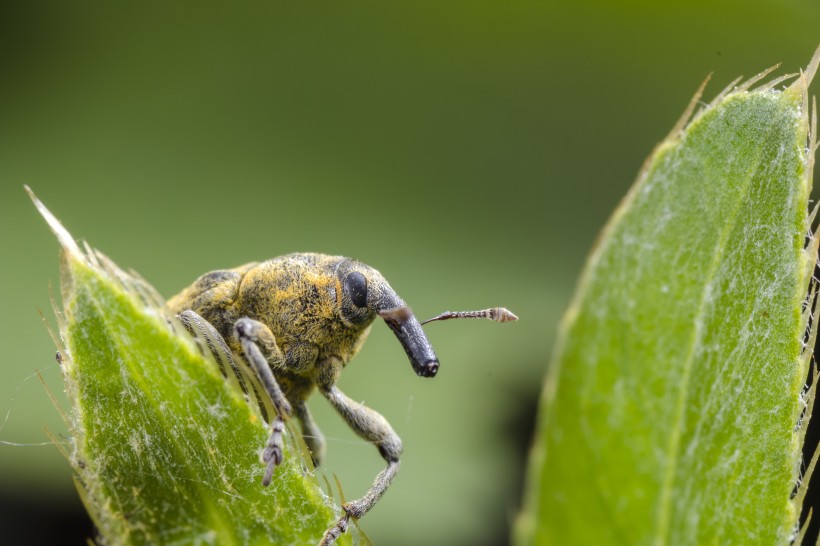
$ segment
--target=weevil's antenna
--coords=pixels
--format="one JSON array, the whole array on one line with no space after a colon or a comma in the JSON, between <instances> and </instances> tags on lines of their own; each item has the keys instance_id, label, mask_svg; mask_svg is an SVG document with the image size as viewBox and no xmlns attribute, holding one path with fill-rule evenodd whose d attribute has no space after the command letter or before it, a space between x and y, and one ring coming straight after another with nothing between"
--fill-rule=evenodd
<instances>
[{"instance_id":1,"label":"weevil's antenna","mask_svg":"<svg viewBox=\"0 0 820 546\"><path fill-rule=\"evenodd\" d=\"M498 322L509 322L518 320L517 316L506 308L498 307L476 311L445 312L439 315L421 322L422 325L433 321L444 320L459 318L484 318Z\"/></svg>"}]
</instances>

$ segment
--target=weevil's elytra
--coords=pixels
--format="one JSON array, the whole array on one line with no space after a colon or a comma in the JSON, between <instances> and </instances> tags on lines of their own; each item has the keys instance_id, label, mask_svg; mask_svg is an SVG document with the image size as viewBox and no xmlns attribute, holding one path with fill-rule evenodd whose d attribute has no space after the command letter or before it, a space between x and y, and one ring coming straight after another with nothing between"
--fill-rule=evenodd
<instances>
[{"instance_id":1,"label":"weevil's elytra","mask_svg":"<svg viewBox=\"0 0 820 546\"><path fill-rule=\"evenodd\" d=\"M382 496L397 473L402 449L401 440L383 416L346 396L335 384L343 368L357 353L377 316L382 318L400 341L415 372L420 376L433 377L439 370L439 361L418 320L378 271L364 264L344 257L310 253L298 253L203 275L190 286L168 301L168 306L189 327L213 329L209 337L223 337L234 354L245 358L258 376L277 413L271 421L271 436L260 458L267 468L262 483L268 486L275 468L283 459L283 420L293 414L300 420L302 432L316 464L320 464L325 450L324 440L306 405L307 399L316 388L358 435L376 446L387 464L365 496L343 505L344 516L326 532L320 544L331 545L347 528L350 518L358 519L368 512ZM504 322L518 318L504 308L495 308L491 310L447 313L429 320L478 317Z\"/></svg>"}]
</instances>

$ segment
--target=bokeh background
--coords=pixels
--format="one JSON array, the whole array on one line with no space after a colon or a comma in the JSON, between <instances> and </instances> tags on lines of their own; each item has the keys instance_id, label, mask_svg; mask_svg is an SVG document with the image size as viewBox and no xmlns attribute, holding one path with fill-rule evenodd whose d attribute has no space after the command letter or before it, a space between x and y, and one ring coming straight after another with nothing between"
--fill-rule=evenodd
<instances>
[{"instance_id":1,"label":"bokeh background","mask_svg":"<svg viewBox=\"0 0 820 546\"><path fill-rule=\"evenodd\" d=\"M75 493L68 465L47 441L44 426L61 435L66 431L34 372L37 368L64 404L54 349L36 309L51 315L48 285L58 281L57 245L21 188L28 183L76 237L85 239L123 266L133 268L169 297L205 271L305 250L353 256L379 269L422 318L442 311L506 305L522 317L515 325L460 320L426 327L443 365L435 380L416 378L394 336L380 323L341 380L342 389L385 414L405 441L406 453L397 482L361 525L377 545L504 545L519 502L524 462L537 400L558 322L594 237L633 180L643 160L670 129L707 73L714 73L707 98L740 74L749 76L782 60L786 72L805 66L820 40L820 3L810 0L647 2L235 2L4 2L0 3L0 421L0 529L9 544L83 544L92 531ZM375 449L359 441L318 397L311 405L330 442L326 469L339 477L349 498L362 494L383 464Z\"/></svg>"}]
</instances>

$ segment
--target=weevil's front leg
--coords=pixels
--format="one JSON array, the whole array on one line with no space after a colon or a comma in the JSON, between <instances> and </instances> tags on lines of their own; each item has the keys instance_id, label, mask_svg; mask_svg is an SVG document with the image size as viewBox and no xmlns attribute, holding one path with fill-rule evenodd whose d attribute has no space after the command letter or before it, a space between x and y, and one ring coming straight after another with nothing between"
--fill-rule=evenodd
<instances>
[{"instance_id":1,"label":"weevil's front leg","mask_svg":"<svg viewBox=\"0 0 820 546\"><path fill-rule=\"evenodd\" d=\"M399 458L403 449L401 440L384 417L375 411L349 398L334 385L321 389L322 393L355 432L363 438L375 444L383 458L388 462L387 467L378 474L372 486L364 496L354 501L345 503L342 507L345 513L336 524L325 533L320 546L327 546L333 543L347 528L350 518L358 519L365 515L380 499L394 478L399 468Z\"/></svg>"},{"instance_id":2,"label":"weevil's front leg","mask_svg":"<svg viewBox=\"0 0 820 546\"><path fill-rule=\"evenodd\" d=\"M261 462L267 466L262 485L267 486L271 483L272 476L275 469L283 460L283 447L284 417L291 415L292 410L291 406L277 382L270 367L269 360L277 362L283 362L282 352L276 344L274 335L267 326L258 321L243 317L236 321L234 328L234 334L241 347L245 357L256 373L265 391L270 398L277 414L271 422L271 435L266 446L261 455ZM264 348L265 352L270 355L267 359L260 346Z\"/></svg>"},{"instance_id":3,"label":"weevil's front leg","mask_svg":"<svg viewBox=\"0 0 820 546\"><path fill-rule=\"evenodd\" d=\"M321 465L325 454L325 440L323 435L313 418L305 401L300 401L294 405L295 414L301 424L303 438L309 449L315 466Z\"/></svg>"}]
</instances>

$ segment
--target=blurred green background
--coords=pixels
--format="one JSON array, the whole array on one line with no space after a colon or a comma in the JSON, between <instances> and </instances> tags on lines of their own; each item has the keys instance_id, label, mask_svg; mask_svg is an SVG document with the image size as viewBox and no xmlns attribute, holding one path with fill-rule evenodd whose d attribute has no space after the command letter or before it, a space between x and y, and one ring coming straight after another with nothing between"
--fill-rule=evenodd
<instances>
[{"instance_id":1,"label":"blurred green background","mask_svg":"<svg viewBox=\"0 0 820 546\"><path fill-rule=\"evenodd\" d=\"M163 295L171 296L203 272L296 251L315 251L353 256L379 269L421 318L443 311L505 305L521 316L516 324L461 321L426 326L443 366L435 380L416 378L394 336L380 323L341 380L342 390L385 414L406 443L405 457L396 484L361 524L376 544L504 544L518 505L526 446L556 327L594 237L633 180L643 160L670 129L707 73L714 72L707 99L740 74L749 76L780 61L789 72L805 66L820 40L820 4L808 0L743 2L475 2L407 3L253 2L219 3L3 2L0 6L0 329L0 520L7 539L28 521L59 521L78 506L68 465L52 446L34 445L47 441L44 425L59 434L66 431L33 371L39 368L53 390L63 394L53 346L35 310L51 311L47 285L58 280L57 245L21 188L28 183L73 233L152 282ZM383 464L375 449L359 441L318 397L311 405L329 440L327 470L338 475L349 498L362 494ZM84 531L62 537L62 544L82 544Z\"/></svg>"}]
</instances>

